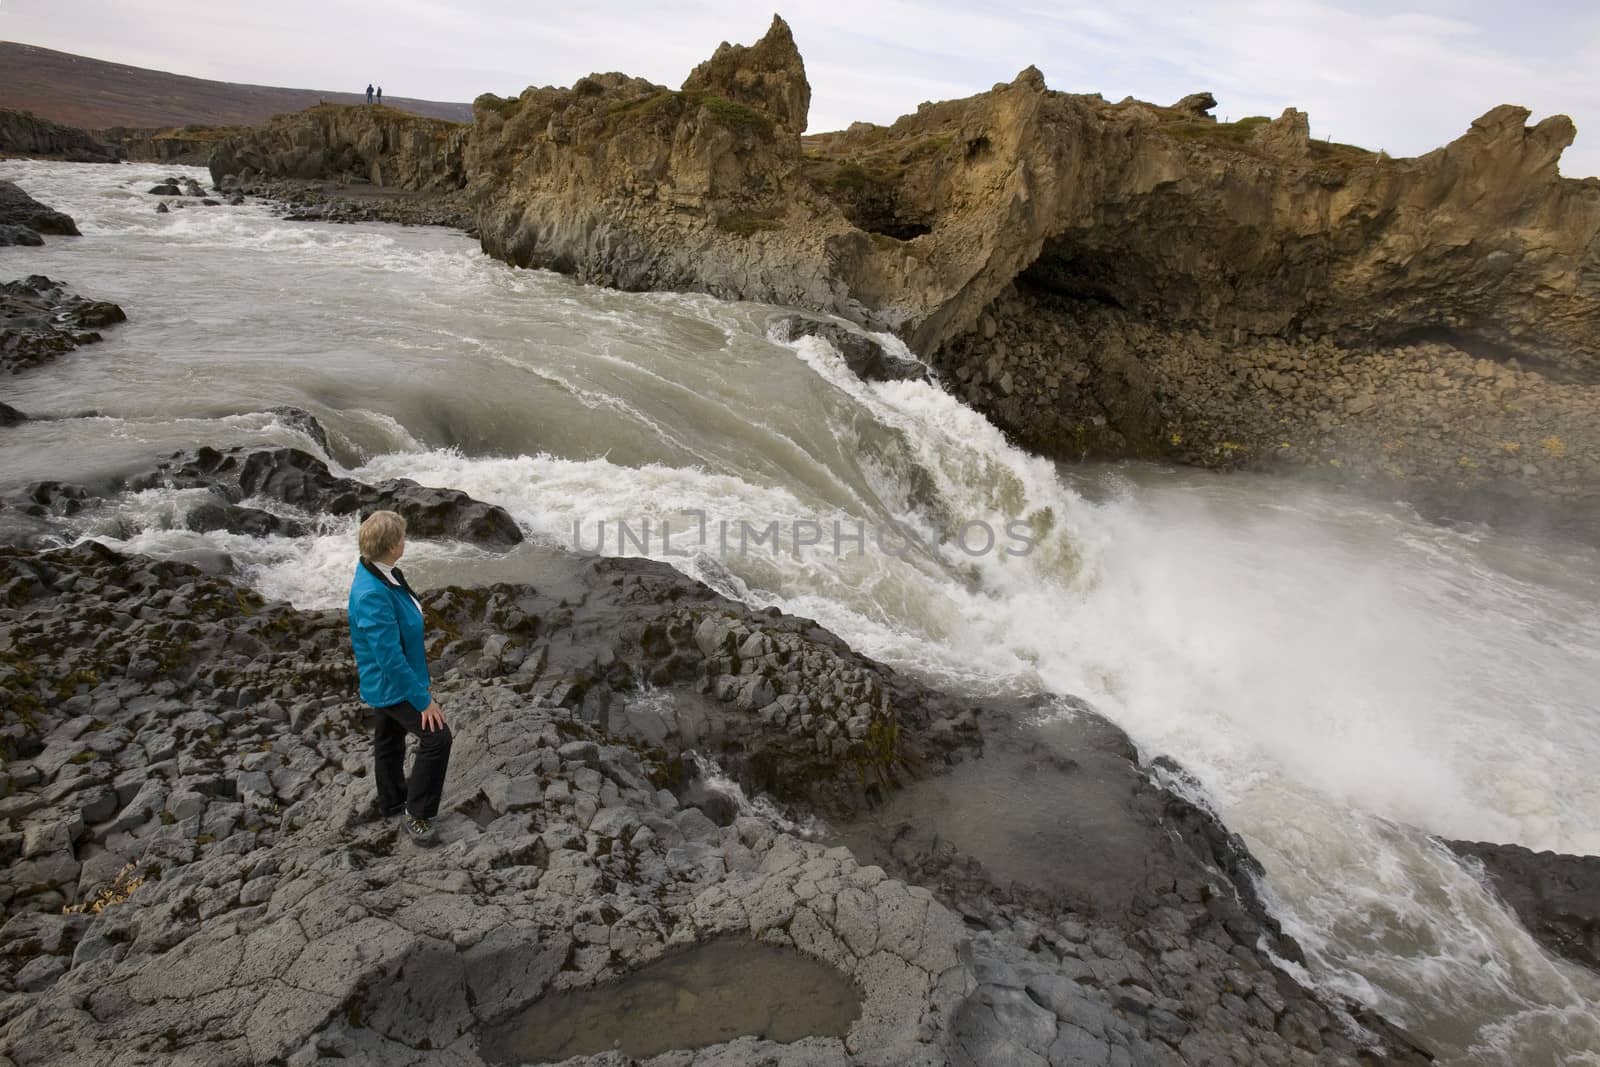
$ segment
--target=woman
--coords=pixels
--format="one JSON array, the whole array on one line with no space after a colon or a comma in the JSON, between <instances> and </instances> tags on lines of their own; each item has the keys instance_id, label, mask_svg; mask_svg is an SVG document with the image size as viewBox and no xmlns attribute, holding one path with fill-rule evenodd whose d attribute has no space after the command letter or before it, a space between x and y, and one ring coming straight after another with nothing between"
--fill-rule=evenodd
<instances>
[{"instance_id":1,"label":"woman","mask_svg":"<svg viewBox=\"0 0 1600 1067\"><path fill-rule=\"evenodd\" d=\"M432 698L424 644L424 622L420 603L395 565L404 553L406 521L393 511L376 511L362 521L358 536L360 559L349 594L348 616L362 700L374 708L374 773L380 814L386 818L401 817L403 830L419 844L433 840L431 821L437 814L453 739L437 702ZM404 775L405 738L408 733L420 739L409 779Z\"/></svg>"}]
</instances>

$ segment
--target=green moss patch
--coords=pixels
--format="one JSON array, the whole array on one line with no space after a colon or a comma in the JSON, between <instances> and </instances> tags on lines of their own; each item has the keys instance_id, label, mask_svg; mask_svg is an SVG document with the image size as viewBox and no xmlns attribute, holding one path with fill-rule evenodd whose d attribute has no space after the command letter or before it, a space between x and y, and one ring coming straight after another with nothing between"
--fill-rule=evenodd
<instances>
[{"instance_id":1,"label":"green moss patch","mask_svg":"<svg viewBox=\"0 0 1600 1067\"><path fill-rule=\"evenodd\" d=\"M732 212L718 216L715 225L721 231L745 237L759 231L770 231L782 229L782 224L777 220L775 212Z\"/></svg>"}]
</instances>

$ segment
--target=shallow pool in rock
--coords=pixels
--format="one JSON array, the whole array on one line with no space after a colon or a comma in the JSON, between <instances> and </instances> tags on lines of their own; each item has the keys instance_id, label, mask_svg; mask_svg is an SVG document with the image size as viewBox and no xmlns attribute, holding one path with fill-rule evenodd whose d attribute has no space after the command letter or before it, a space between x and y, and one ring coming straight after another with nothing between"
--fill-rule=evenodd
<instances>
[{"instance_id":1,"label":"shallow pool in rock","mask_svg":"<svg viewBox=\"0 0 1600 1067\"><path fill-rule=\"evenodd\" d=\"M738 939L723 939L678 950L613 983L585 990L551 994L485 1029L479 1052L488 1063L502 1065L549 1062L616 1049L631 1057L644 1058L671 1050L701 1048L749 1035L784 1044L815 1036L842 1038L861 1013L861 995L855 985L828 964L796 951Z\"/></svg>"}]
</instances>

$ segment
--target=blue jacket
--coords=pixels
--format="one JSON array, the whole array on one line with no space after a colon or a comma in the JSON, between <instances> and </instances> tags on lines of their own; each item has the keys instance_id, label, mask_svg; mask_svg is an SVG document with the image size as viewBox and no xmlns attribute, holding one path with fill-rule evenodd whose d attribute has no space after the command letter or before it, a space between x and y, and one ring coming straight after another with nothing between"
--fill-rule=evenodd
<instances>
[{"instance_id":1,"label":"blue jacket","mask_svg":"<svg viewBox=\"0 0 1600 1067\"><path fill-rule=\"evenodd\" d=\"M358 671L361 700L377 708L408 700L419 712L431 704L430 679L425 659L424 619L410 595L398 585L389 583L367 566L358 562L349 597L348 614L351 639Z\"/></svg>"}]
</instances>

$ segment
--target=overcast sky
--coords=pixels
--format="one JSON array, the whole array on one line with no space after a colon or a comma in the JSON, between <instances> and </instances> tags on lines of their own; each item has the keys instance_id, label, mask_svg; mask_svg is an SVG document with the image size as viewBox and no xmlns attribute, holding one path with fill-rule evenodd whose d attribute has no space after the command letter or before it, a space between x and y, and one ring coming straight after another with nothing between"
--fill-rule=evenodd
<instances>
[{"instance_id":1,"label":"overcast sky","mask_svg":"<svg viewBox=\"0 0 1600 1067\"><path fill-rule=\"evenodd\" d=\"M1219 118L1278 113L1289 105L1309 112L1313 134L1406 156L1425 152L1465 132L1471 120L1499 103L1522 104L1538 118L1561 111L1575 119L1581 134L1561 164L1567 176L1600 175L1600 0L1205 0L1193 3L1158 0L998 0L989 4L896 0L790 2L779 9L792 26L813 88L811 131L835 129L859 119L886 123L923 101L970 95L1036 64L1054 89L1169 102L1202 88L1217 95ZM772 12L737 2L651 3L617 0L598 6L506 0L235 0L189 5L163 0L0 0L0 38L213 79L323 90L361 91L372 80L390 95L466 101L485 91L513 95L528 85L566 85L592 71L619 70L674 87L724 39L748 44L764 33Z\"/></svg>"}]
</instances>

